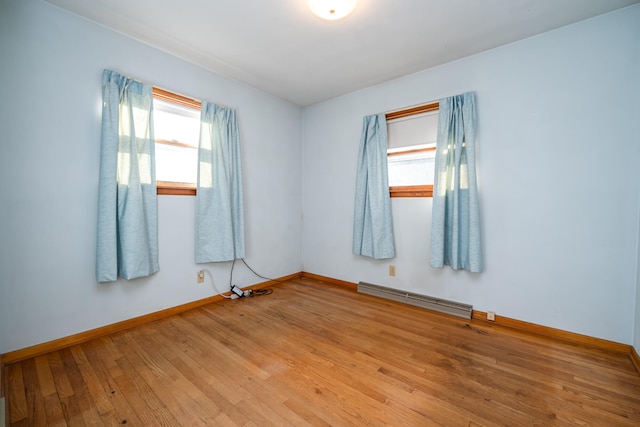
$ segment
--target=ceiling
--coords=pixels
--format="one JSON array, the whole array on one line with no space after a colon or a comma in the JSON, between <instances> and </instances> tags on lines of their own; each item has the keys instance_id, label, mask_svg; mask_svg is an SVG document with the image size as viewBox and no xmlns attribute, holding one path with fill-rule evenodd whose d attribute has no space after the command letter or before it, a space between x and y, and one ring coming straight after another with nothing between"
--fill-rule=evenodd
<instances>
[{"instance_id":1,"label":"ceiling","mask_svg":"<svg viewBox=\"0 0 640 427\"><path fill-rule=\"evenodd\" d=\"M636 3L640 0L360 0L353 14L339 21L324 21L311 14L304 0L44 0L50 3L225 76L249 84L302 107L490 49Z\"/></svg>"}]
</instances>

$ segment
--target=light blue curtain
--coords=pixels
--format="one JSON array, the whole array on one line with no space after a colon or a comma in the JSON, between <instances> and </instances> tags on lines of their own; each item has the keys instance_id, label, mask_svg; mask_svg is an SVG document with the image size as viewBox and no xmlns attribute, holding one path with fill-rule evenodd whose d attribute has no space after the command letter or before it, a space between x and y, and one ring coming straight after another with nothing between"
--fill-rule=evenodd
<instances>
[{"instance_id":1,"label":"light blue curtain","mask_svg":"<svg viewBox=\"0 0 640 427\"><path fill-rule=\"evenodd\" d=\"M474 93L469 92L464 94L440 100L434 183L430 266L439 268L447 265L454 269L464 269L474 272L480 272L483 268L480 233L478 197L476 179L475 160L476 110Z\"/></svg>"},{"instance_id":2,"label":"light blue curtain","mask_svg":"<svg viewBox=\"0 0 640 427\"><path fill-rule=\"evenodd\" d=\"M353 235L353 253L377 259L386 259L395 257L391 207L388 180L387 161L387 130L385 114L378 114L364 117L357 167Z\"/></svg>"},{"instance_id":3,"label":"light blue curtain","mask_svg":"<svg viewBox=\"0 0 640 427\"><path fill-rule=\"evenodd\" d=\"M96 276L99 282L115 281L120 276L126 280L150 275L158 271L157 195L156 190L153 120L153 103L152 86L130 79L110 70L104 70L102 83L103 101L101 150L99 184L97 251Z\"/></svg>"},{"instance_id":4,"label":"light blue curtain","mask_svg":"<svg viewBox=\"0 0 640 427\"><path fill-rule=\"evenodd\" d=\"M243 197L240 150L236 111L202 101L200 140L198 154L198 174L196 204L196 234L195 238L196 262L200 263L228 261L244 257L245 252L244 231Z\"/></svg>"}]
</instances>

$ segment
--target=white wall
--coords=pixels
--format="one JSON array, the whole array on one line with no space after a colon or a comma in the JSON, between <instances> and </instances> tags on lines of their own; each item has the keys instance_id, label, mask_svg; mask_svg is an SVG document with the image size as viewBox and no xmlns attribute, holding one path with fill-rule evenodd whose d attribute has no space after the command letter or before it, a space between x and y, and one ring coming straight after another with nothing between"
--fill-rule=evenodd
<instances>
[{"instance_id":1,"label":"white wall","mask_svg":"<svg viewBox=\"0 0 640 427\"><path fill-rule=\"evenodd\" d=\"M303 113L303 270L356 283L360 280L472 304L478 310L623 343L632 344L635 309L639 195L638 165L640 143L637 124L640 116L638 98L640 6L635 6L306 108ZM397 258L390 261L376 261L351 254L355 165L363 116L431 101L468 91L476 91L478 112L477 161L486 270L478 274L428 267L431 199L392 199ZM386 275L390 264L397 266L396 278Z\"/></svg>"},{"instance_id":2,"label":"white wall","mask_svg":"<svg viewBox=\"0 0 640 427\"><path fill-rule=\"evenodd\" d=\"M2 144L0 163L0 354L216 294L208 277L206 285L196 285L196 271L202 267L194 263L194 197L159 196L159 228L160 272L148 278L104 284L97 284L94 275L101 108L101 72L106 67L177 92L235 108L238 114L244 170L247 262L264 276L279 277L301 271L300 166L301 111L298 107L240 83L234 82L39 1L0 0L0 137ZM221 290L226 290L230 263L207 265ZM237 263L233 281L243 286L263 281Z\"/></svg>"}]
</instances>

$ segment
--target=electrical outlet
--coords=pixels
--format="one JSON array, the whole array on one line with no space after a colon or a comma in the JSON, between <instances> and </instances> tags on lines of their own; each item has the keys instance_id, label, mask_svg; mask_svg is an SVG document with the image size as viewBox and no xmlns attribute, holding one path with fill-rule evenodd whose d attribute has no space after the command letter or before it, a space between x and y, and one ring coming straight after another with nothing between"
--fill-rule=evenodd
<instances>
[{"instance_id":1,"label":"electrical outlet","mask_svg":"<svg viewBox=\"0 0 640 427\"><path fill-rule=\"evenodd\" d=\"M394 265L390 265L389 268L389 276L395 276L396 274L396 267Z\"/></svg>"},{"instance_id":2,"label":"electrical outlet","mask_svg":"<svg viewBox=\"0 0 640 427\"><path fill-rule=\"evenodd\" d=\"M204 270L199 270L197 274L197 283L203 283L204 281Z\"/></svg>"},{"instance_id":3,"label":"electrical outlet","mask_svg":"<svg viewBox=\"0 0 640 427\"><path fill-rule=\"evenodd\" d=\"M495 321L495 313L493 312L487 312L487 320L490 321Z\"/></svg>"}]
</instances>

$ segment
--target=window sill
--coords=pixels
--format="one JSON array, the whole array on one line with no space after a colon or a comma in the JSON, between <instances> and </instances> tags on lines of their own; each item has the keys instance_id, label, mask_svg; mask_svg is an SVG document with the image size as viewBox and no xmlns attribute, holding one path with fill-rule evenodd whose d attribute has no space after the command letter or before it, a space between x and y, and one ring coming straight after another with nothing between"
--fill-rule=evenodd
<instances>
[{"instance_id":1,"label":"window sill","mask_svg":"<svg viewBox=\"0 0 640 427\"><path fill-rule=\"evenodd\" d=\"M417 186L401 186L389 187L390 197L433 197L433 185L419 185Z\"/></svg>"},{"instance_id":2,"label":"window sill","mask_svg":"<svg viewBox=\"0 0 640 427\"><path fill-rule=\"evenodd\" d=\"M156 186L158 195L173 195L192 196L196 196L196 185L192 183L183 183L173 182L157 181Z\"/></svg>"}]
</instances>

